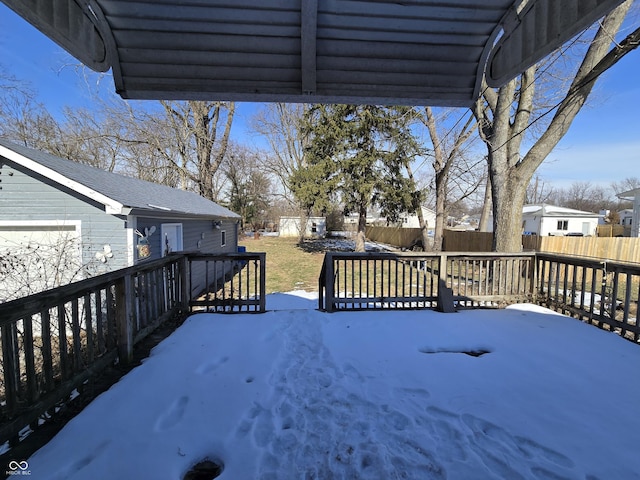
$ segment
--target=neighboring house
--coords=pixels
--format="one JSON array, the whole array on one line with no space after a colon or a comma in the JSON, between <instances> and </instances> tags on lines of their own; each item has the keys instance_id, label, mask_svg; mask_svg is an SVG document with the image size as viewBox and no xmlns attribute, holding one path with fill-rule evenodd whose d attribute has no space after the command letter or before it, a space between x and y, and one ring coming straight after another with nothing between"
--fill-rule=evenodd
<instances>
[{"instance_id":1,"label":"neighboring house","mask_svg":"<svg viewBox=\"0 0 640 480\"><path fill-rule=\"evenodd\" d=\"M400 220L398 223L399 226L403 228L420 228L418 216L415 212L411 213L405 213L400 216ZM436 218L436 212L428 208L423 206L422 209L422 213L425 221L427 225L427 229L432 230L435 228Z\"/></svg>"},{"instance_id":2,"label":"neighboring house","mask_svg":"<svg viewBox=\"0 0 640 480\"><path fill-rule=\"evenodd\" d=\"M624 209L618 212L620 225L622 225L626 227L630 227L633 223L633 218L634 210L632 209Z\"/></svg>"},{"instance_id":3,"label":"neighboring house","mask_svg":"<svg viewBox=\"0 0 640 480\"><path fill-rule=\"evenodd\" d=\"M603 215L595 213L576 210L564 207L560 207L546 204L524 205L522 218L523 224L523 232L526 234L532 234L546 236L550 235L555 236L574 235L595 236L597 232L598 219Z\"/></svg>"},{"instance_id":4,"label":"neighboring house","mask_svg":"<svg viewBox=\"0 0 640 480\"><path fill-rule=\"evenodd\" d=\"M0 251L7 258L29 259L30 269L24 269L25 275L47 276L47 288L159 258L170 252L187 251L226 253L237 251L239 215L194 193L112 173L0 140ZM34 267L46 273L34 274ZM61 264L61 251L66 255Z\"/></svg>"},{"instance_id":5,"label":"neighboring house","mask_svg":"<svg viewBox=\"0 0 640 480\"><path fill-rule=\"evenodd\" d=\"M640 237L640 188L621 193L617 195L620 199L634 202L633 203L632 214L628 224L631 226L631 230L630 237Z\"/></svg>"},{"instance_id":6,"label":"neighboring house","mask_svg":"<svg viewBox=\"0 0 640 480\"><path fill-rule=\"evenodd\" d=\"M299 237L302 229L302 217L282 216L279 221L279 225L278 229L280 237ZM307 219L304 237L307 238L323 238L326 234L326 217L308 217Z\"/></svg>"},{"instance_id":7,"label":"neighboring house","mask_svg":"<svg viewBox=\"0 0 640 480\"><path fill-rule=\"evenodd\" d=\"M367 225L386 226L387 221L386 218L381 217L380 212L372 209L367 209L366 224ZM343 223L345 227L353 230L358 228L359 220L359 213L351 213L343 217Z\"/></svg>"}]
</instances>

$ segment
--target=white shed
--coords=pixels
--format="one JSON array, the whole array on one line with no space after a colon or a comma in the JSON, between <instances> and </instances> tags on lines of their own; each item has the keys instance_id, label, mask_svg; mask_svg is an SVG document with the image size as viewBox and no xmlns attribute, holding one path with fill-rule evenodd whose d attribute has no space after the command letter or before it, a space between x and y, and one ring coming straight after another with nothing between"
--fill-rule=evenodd
<instances>
[{"instance_id":1,"label":"white shed","mask_svg":"<svg viewBox=\"0 0 640 480\"><path fill-rule=\"evenodd\" d=\"M547 236L559 236L574 235L595 236L597 232L598 219L602 216L598 213L588 212L545 204L524 205L522 218L523 222L523 232L533 234Z\"/></svg>"},{"instance_id":2,"label":"white shed","mask_svg":"<svg viewBox=\"0 0 640 480\"><path fill-rule=\"evenodd\" d=\"M279 236L284 237L300 237L302 221L301 217L284 216L280 217L279 226ZM308 238L315 238L324 237L326 234L326 217L308 217L306 223L305 234L304 236Z\"/></svg>"}]
</instances>

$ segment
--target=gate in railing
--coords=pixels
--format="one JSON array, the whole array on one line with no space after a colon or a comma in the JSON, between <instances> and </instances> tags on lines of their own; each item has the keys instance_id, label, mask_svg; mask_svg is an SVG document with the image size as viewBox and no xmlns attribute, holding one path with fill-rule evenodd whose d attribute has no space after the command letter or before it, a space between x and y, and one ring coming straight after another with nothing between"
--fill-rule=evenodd
<instances>
[{"instance_id":1,"label":"gate in railing","mask_svg":"<svg viewBox=\"0 0 640 480\"><path fill-rule=\"evenodd\" d=\"M265 311L264 268L265 254L241 253L223 256L178 254L109 273L9 302L0 304L0 330L1 352L0 377L0 445L8 441L15 446L21 436L54 414L59 406L80 393L88 380L118 360L125 364L132 358L134 346L165 321L195 306L216 312Z\"/></svg>"},{"instance_id":2,"label":"gate in railing","mask_svg":"<svg viewBox=\"0 0 640 480\"><path fill-rule=\"evenodd\" d=\"M452 300L459 307L480 307L531 300L534 290L534 255L524 254L489 254L447 253L437 254L406 252L382 253L374 252L356 253L335 252L326 254L319 281L319 308L330 312L338 310L372 309L441 308L442 290L448 289L452 295Z\"/></svg>"}]
</instances>

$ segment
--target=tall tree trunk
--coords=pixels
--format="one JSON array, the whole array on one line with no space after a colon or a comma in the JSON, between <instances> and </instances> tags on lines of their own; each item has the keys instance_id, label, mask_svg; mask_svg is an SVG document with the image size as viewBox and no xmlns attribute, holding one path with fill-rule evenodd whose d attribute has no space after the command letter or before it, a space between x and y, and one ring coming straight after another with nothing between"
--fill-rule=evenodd
<instances>
[{"instance_id":1,"label":"tall tree trunk","mask_svg":"<svg viewBox=\"0 0 640 480\"><path fill-rule=\"evenodd\" d=\"M224 159L228 148L229 138L235 110L235 102L229 105L223 134L218 144L218 147L214 153L213 148L216 141L218 124L222 110L228 107L222 102L211 103L199 101L188 101L189 105L193 113L194 121L194 129L198 174L197 182L202 196L212 201L216 200L213 187L213 179Z\"/></svg>"},{"instance_id":2,"label":"tall tree trunk","mask_svg":"<svg viewBox=\"0 0 640 480\"><path fill-rule=\"evenodd\" d=\"M422 241L423 251L428 251L429 247L428 226L425 220L424 215L422 204L422 193L419 196L420 201L417 207L416 212L418 219L420 231L420 236ZM411 165L408 163L405 165L409 179L415 188L416 184Z\"/></svg>"},{"instance_id":3,"label":"tall tree trunk","mask_svg":"<svg viewBox=\"0 0 640 480\"><path fill-rule=\"evenodd\" d=\"M474 119L472 114L461 130L455 134L455 138L453 144L450 149L446 153L443 143L443 139L438 134L435 117L430 107L425 107L425 115L421 116L421 120L428 130L433 147L433 153L434 157L433 166L435 174L436 206L436 220L433 247L433 251L441 251L443 242L444 230L448 215L449 207L448 195L450 174L454 164L458 159L461 153L461 148L474 130Z\"/></svg>"},{"instance_id":4,"label":"tall tree trunk","mask_svg":"<svg viewBox=\"0 0 640 480\"><path fill-rule=\"evenodd\" d=\"M483 206L479 222L478 229L481 232L489 232L489 221L493 203L492 200L492 191L491 184L490 175L487 175L486 185L485 189Z\"/></svg>"},{"instance_id":5,"label":"tall tree trunk","mask_svg":"<svg viewBox=\"0 0 640 480\"><path fill-rule=\"evenodd\" d=\"M436 210L435 227L433 247L433 251L441 251L443 246L444 230L447 218L447 187L448 169L443 169L439 171L437 169L435 175L436 199Z\"/></svg>"},{"instance_id":6,"label":"tall tree trunk","mask_svg":"<svg viewBox=\"0 0 640 480\"><path fill-rule=\"evenodd\" d=\"M474 107L474 113L478 121L480 134L488 149L489 174L491 179L494 216L494 250L501 252L521 252L522 212L527 187L536 170L567 132L572 122L586 101L599 75L615 62L617 58L628 51L617 47L608 54L612 41L632 3L628 0L603 19L563 100L559 103L547 128L523 157L520 150L524 132L529 128L531 115L534 110L534 93L536 66L530 67L517 79L511 81L497 91L491 89L483 82L483 94ZM623 43L629 49L635 48L635 43Z\"/></svg>"},{"instance_id":7,"label":"tall tree trunk","mask_svg":"<svg viewBox=\"0 0 640 480\"><path fill-rule=\"evenodd\" d=\"M310 215L310 211L301 207L300 212L300 219L299 240L300 245L304 242L306 234L306 227L309 220Z\"/></svg>"},{"instance_id":8,"label":"tall tree trunk","mask_svg":"<svg viewBox=\"0 0 640 480\"><path fill-rule=\"evenodd\" d=\"M508 252L517 253L522 251L522 207L524 203L528 181L524 181L519 176L519 172L507 169L494 168L492 172L493 181L496 186L491 188L492 200L493 204L503 206L494 213L493 222L493 250L499 252ZM499 165L500 161L496 161L493 165Z\"/></svg>"}]
</instances>

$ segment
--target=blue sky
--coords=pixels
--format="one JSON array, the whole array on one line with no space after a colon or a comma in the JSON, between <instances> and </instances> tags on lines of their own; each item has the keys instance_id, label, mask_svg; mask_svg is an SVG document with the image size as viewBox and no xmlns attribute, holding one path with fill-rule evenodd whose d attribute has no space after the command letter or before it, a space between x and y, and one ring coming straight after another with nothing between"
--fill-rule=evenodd
<instances>
[{"instance_id":1,"label":"blue sky","mask_svg":"<svg viewBox=\"0 0 640 480\"><path fill-rule=\"evenodd\" d=\"M538 172L545 181L557 187L565 187L575 181L589 181L606 185L629 176L640 176L640 170L637 166L640 155L640 118L638 114L640 103L640 52L635 50L625 57L599 80L589 105L583 108L566 136L547 159ZM114 92L113 80L108 75L99 80L95 75L82 75L77 62L53 42L0 3L0 64L18 78L29 82L38 94L40 99L54 115L65 106L91 106L92 102L87 87L87 82L95 89L98 82L102 91ZM251 134L247 126L250 117L260 105L246 103L239 105L237 117L234 122L233 135L236 139L255 145L263 145L260 139Z\"/></svg>"}]
</instances>

